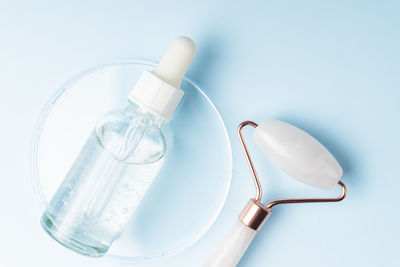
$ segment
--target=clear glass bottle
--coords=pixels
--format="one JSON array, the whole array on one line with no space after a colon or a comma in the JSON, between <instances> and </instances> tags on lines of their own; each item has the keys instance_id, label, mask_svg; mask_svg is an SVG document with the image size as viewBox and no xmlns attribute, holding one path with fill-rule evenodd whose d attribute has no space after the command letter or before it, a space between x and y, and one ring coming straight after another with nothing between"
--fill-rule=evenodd
<instances>
[{"instance_id":1,"label":"clear glass bottle","mask_svg":"<svg viewBox=\"0 0 400 267\"><path fill-rule=\"evenodd\" d=\"M168 122L183 95L183 91L179 88L181 81L195 54L195 47L193 41L185 37L179 37L171 45L159 65L151 72L145 71L128 97L128 103L120 109L111 111L99 120L92 133L43 214L41 219L41 223L46 232L62 245L86 256L99 257L105 254L112 243L119 235L134 212L159 171L163 164L166 151L166 142L161 130L162 126Z\"/></svg>"},{"instance_id":2,"label":"clear glass bottle","mask_svg":"<svg viewBox=\"0 0 400 267\"><path fill-rule=\"evenodd\" d=\"M163 164L166 149L165 140L160 128L166 121L146 111L130 101L126 106L121 109L110 112L99 121L69 172L53 197L41 220L43 228L58 241L69 248L89 256L101 256L106 252L113 241L120 233L135 210Z\"/></svg>"}]
</instances>

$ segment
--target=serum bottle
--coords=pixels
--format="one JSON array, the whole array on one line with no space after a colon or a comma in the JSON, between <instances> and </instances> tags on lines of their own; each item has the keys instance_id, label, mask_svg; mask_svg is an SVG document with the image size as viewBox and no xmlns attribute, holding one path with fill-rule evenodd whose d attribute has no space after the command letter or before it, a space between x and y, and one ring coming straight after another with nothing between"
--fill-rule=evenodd
<instances>
[{"instance_id":1,"label":"serum bottle","mask_svg":"<svg viewBox=\"0 0 400 267\"><path fill-rule=\"evenodd\" d=\"M100 119L74 163L51 200L41 219L41 224L45 231L57 241L64 246L86 256L97 257L103 256L108 250L112 243L123 230L127 222L134 212L162 166L167 148L161 129L171 118L174 111L183 96L183 92L179 87L184 76L195 55L196 48L192 40L186 37L178 37L170 46L160 63L151 72L145 70L129 95L126 105L121 108L108 113Z\"/></svg>"}]
</instances>

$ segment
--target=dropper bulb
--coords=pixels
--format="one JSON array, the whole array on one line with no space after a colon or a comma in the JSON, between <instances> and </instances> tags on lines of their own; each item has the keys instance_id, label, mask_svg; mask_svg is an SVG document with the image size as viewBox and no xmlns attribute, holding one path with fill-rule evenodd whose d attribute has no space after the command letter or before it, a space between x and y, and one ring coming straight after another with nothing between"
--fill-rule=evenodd
<instances>
[{"instance_id":1,"label":"dropper bulb","mask_svg":"<svg viewBox=\"0 0 400 267\"><path fill-rule=\"evenodd\" d=\"M181 84L183 78L195 55L196 51L196 47L194 43L189 37L181 36L176 39L171 43L166 52L164 56L158 65L154 69L152 73L161 79L173 86L179 88Z\"/></svg>"}]
</instances>

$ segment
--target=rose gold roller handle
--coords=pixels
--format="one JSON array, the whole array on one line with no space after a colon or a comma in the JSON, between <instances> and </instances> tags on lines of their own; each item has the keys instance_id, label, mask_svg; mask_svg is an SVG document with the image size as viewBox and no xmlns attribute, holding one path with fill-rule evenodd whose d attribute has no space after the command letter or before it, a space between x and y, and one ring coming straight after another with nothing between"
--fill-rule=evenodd
<instances>
[{"instance_id":1,"label":"rose gold roller handle","mask_svg":"<svg viewBox=\"0 0 400 267\"><path fill-rule=\"evenodd\" d=\"M255 198L249 201L239 218L240 219L231 229L213 253L207 260L202 267L232 267L236 266L256 235L271 214L271 209L277 205L284 204L325 202L337 202L342 200L346 197L347 189L344 183L339 180L343 172L340 166L336 160L324 146L311 136L297 127L281 121L270 119L266 119L259 125L253 122L249 121L242 122L238 128L238 135L250 169L256 190ZM332 189L337 183L341 188L341 192L339 196L326 198L303 198L277 199L272 201L265 205L261 205L262 190L260 182L242 134L243 127L249 125L255 128L254 138L256 142L272 162L274 163L289 175L301 181L322 189Z\"/></svg>"},{"instance_id":2,"label":"rose gold roller handle","mask_svg":"<svg viewBox=\"0 0 400 267\"><path fill-rule=\"evenodd\" d=\"M204 264L203 267L232 267L236 266L244 254L254 238L257 232L263 225L269 216L270 214L270 209L262 206L256 199L251 199L242 212L238 220L232 227L225 237Z\"/></svg>"}]
</instances>

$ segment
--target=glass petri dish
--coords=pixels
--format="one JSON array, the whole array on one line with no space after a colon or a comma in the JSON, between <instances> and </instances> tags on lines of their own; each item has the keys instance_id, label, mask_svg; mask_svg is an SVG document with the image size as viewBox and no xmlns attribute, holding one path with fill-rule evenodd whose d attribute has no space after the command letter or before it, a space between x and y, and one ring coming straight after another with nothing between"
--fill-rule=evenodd
<instances>
[{"instance_id":1,"label":"glass petri dish","mask_svg":"<svg viewBox=\"0 0 400 267\"><path fill-rule=\"evenodd\" d=\"M173 118L164 131L167 137L168 154L164 165L122 234L113 244L105 257L128 261L142 261L159 259L176 255L188 248L201 238L213 224L224 206L230 186L232 170L232 157L230 141L223 121L215 106L203 91L185 76L181 86L185 94L175 113ZM130 59L116 61L96 66L77 75L62 85L54 94L46 104L37 123L34 135L32 161L33 178L36 191L44 210L83 146L99 118L109 111L122 106L126 101L127 96L144 69L151 69L156 65L148 61Z\"/></svg>"}]
</instances>

